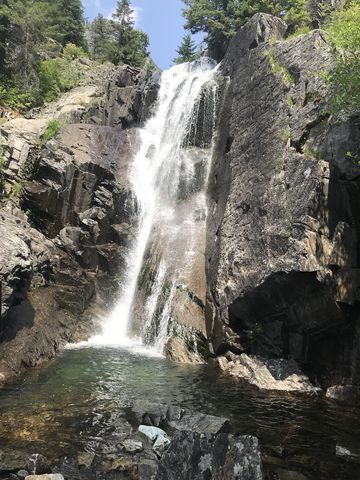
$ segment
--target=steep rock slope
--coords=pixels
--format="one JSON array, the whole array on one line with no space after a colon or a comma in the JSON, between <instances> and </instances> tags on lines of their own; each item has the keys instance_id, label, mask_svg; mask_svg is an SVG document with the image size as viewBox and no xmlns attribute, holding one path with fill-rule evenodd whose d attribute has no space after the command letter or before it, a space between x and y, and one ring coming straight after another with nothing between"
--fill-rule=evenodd
<instances>
[{"instance_id":1,"label":"steep rock slope","mask_svg":"<svg viewBox=\"0 0 360 480\"><path fill-rule=\"evenodd\" d=\"M335 382L344 383L358 380L357 351L359 268L359 167L346 155L360 140L359 124L356 119L336 120L329 113L327 107L328 92L322 73L331 67L331 55L323 32L317 31L288 40L282 40L287 28L281 20L259 13L238 32L231 44L222 65L222 72L231 79L219 123L220 129L210 182L209 218L207 246L207 329L215 353L220 354L229 349L238 354L245 350L265 357L294 359L325 386Z\"/></svg>"},{"instance_id":2,"label":"steep rock slope","mask_svg":"<svg viewBox=\"0 0 360 480\"><path fill-rule=\"evenodd\" d=\"M136 204L127 177L128 167L136 137L136 126L145 120L156 97L158 78L147 69L141 71L126 66L117 68L104 65L88 79L88 83L71 91L39 112L34 112L31 119L20 118L7 122L1 127L2 181L3 196L0 212L0 272L1 294L0 347L0 380L51 357L68 341L85 338L96 329L96 321L112 306L124 266L124 255L131 239L131 230L136 221ZM51 120L58 120L62 131L54 138L44 142L43 136Z\"/></svg>"}]
</instances>

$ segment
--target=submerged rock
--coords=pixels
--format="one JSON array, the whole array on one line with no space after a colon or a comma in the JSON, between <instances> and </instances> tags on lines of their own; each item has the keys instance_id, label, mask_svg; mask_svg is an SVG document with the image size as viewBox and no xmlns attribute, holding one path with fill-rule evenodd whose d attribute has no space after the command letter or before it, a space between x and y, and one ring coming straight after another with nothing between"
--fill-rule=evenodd
<instances>
[{"instance_id":1,"label":"submerged rock","mask_svg":"<svg viewBox=\"0 0 360 480\"><path fill-rule=\"evenodd\" d=\"M25 480L65 480L63 476L62 475L57 473L58 474L53 474L35 475L30 475L25 478Z\"/></svg>"},{"instance_id":2,"label":"submerged rock","mask_svg":"<svg viewBox=\"0 0 360 480\"><path fill-rule=\"evenodd\" d=\"M270 360L264 360L257 357L243 354L230 360L225 357L217 358L216 362L221 371L257 387L262 390L268 390L304 393L313 394L318 394L321 390L313 385L307 376L302 372L294 361L282 359Z\"/></svg>"},{"instance_id":3,"label":"submerged rock","mask_svg":"<svg viewBox=\"0 0 360 480\"><path fill-rule=\"evenodd\" d=\"M349 405L360 406L360 387L352 385L333 385L327 389L326 394L327 398L335 401Z\"/></svg>"}]
</instances>

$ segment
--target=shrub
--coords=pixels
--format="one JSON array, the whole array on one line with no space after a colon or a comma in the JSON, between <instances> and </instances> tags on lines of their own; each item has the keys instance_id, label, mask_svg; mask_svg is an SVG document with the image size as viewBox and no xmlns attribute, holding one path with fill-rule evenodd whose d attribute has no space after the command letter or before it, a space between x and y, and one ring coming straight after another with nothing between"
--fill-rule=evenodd
<instances>
[{"instance_id":1,"label":"shrub","mask_svg":"<svg viewBox=\"0 0 360 480\"><path fill-rule=\"evenodd\" d=\"M59 121L55 120L50 120L44 133L41 137L41 143L43 144L55 137L60 133L61 129L61 125Z\"/></svg>"},{"instance_id":2,"label":"shrub","mask_svg":"<svg viewBox=\"0 0 360 480\"><path fill-rule=\"evenodd\" d=\"M68 43L64 48L63 53L63 58L67 60L73 60L79 58L83 58L88 56L88 54L81 48L72 43Z\"/></svg>"},{"instance_id":3,"label":"shrub","mask_svg":"<svg viewBox=\"0 0 360 480\"><path fill-rule=\"evenodd\" d=\"M330 41L336 61L335 67L328 77L328 81L331 87L332 95L332 106L334 111L350 114L360 111L360 5L358 1L353 1L348 4L348 7L340 11L335 12L330 23L327 27Z\"/></svg>"}]
</instances>

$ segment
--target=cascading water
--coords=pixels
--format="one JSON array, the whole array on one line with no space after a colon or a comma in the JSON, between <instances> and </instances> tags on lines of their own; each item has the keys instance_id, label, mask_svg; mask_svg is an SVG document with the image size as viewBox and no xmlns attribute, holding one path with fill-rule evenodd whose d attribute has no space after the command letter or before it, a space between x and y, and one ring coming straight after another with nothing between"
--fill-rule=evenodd
<instances>
[{"instance_id":1,"label":"cascading water","mask_svg":"<svg viewBox=\"0 0 360 480\"><path fill-rule=\"evenodd\" d=\"M128 256L126 276L119 301L111 315L104 324L102 334L92 339L90 343L126 345L132 342L130 333L161 352L169 332L169 325L172 309L172 301L177 291L189 283L188 278L196 263L196 256L202 257L205 234L206 200L205 193L211 158L211 146L215 120L217 85L215 79L216 66L208 60L204 59L195 63L176 66L162 74L157 111L140 132L140 146L132 165L131 180L139 206L139 225L136 241Z\"/></svg>"}]
</instances>

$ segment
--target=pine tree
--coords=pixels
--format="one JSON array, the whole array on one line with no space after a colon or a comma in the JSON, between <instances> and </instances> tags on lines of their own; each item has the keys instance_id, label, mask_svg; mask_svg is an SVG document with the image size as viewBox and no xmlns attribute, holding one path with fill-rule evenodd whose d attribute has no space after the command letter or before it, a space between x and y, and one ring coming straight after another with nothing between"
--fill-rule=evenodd
<instances>
[{"instance_id":1,"label":"pine tree","mask_svg":"<svg viewBox=\"0 0 360 480\"><path fill-rule=\"evenodd\" d=\"M93 59L101 62L107 60L107 53L110 43L113 39L113 27L111 21L105 18L100 14L92 22L89 28L89 41L88 39L90 55Z\"/></svg>"},{"instance_id":2,"label":"pine tree","mask_svg":"<svg viewBox=\"0 0 360 480\"><path fill-rule=\"evenodd\" d=\"M82 4L80 0L46 0L50 8L50 24L48 28L47 33L51 38L57 41L64 46L69 43L73 44L80 47L85 47L85 24Z\"/></svg>"},{"instance_id":3,"label":"pine tree","mask_svg":"<svg viewBox=\"0 0 360 480\"><path fill-rule=\"evenodd\" d=\"M177 57L172 61L176 64L181 64L181 63L194 61L197 57L195 44L193 40L192 39L190 34L187 34L183 36L182 42L178 49L175 51L178 53L178 57Z\"/></svg>"}]
</instances>

